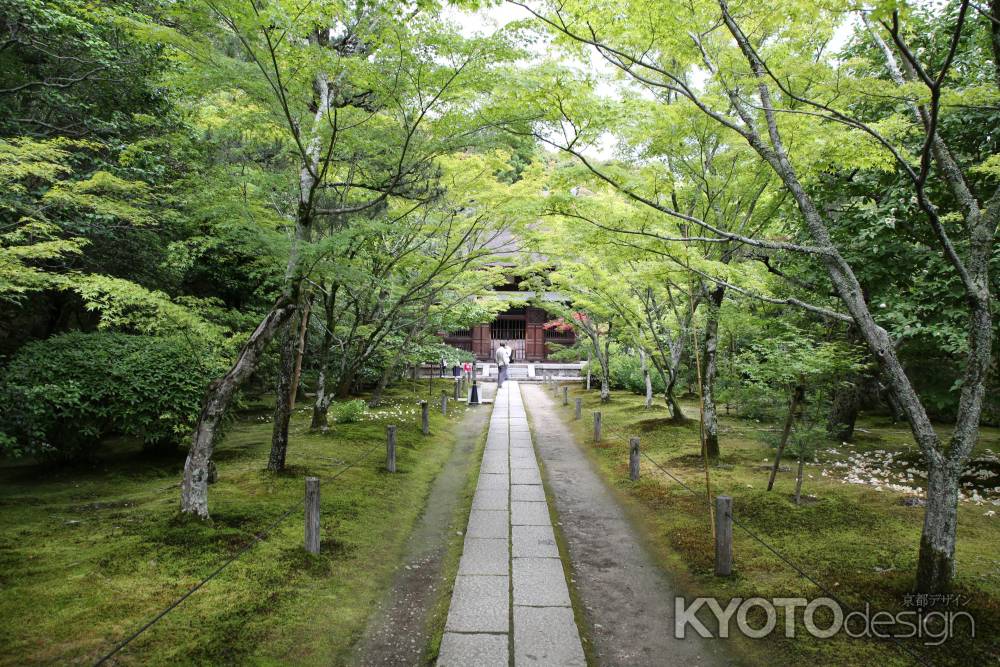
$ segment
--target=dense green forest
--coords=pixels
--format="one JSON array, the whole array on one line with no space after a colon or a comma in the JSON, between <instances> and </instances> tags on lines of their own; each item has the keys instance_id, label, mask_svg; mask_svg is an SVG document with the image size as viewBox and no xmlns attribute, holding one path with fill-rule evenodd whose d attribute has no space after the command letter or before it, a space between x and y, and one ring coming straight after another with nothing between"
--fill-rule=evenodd
<instances>
[{"instance_id":1,"label":"dense green forest","mask_svg":"<svg viewBox=\"0 0 1000 667\"><path fill-rule=\"evenodd\" d=\"M47 508L106 502L171 485L121 561L148 561L148 551L191 543L197 559L156 576L187 581L294 498L315 457L347 458L356 443L380 442L383 426L431 395L416 379L420 365L474 361L470 352L445 345L441 336L487 322L510 305L490 292L512 282L534 295L553 293L546 328L575 332L575 345L549 349L553 359L587 363L587 406L605 410L609 434L639 430L710 494L730 484L738 506L801 557L827 553L824 573L846 581L850 568L836 559L848 543L883 538L907 555L886 574L853 582L886 605L905 592L966 593L979 604L981 634L1000 630L1000 574L994 549L1000 534L1000 368L997 363L1000 189L1000 2L588 2L437 3L336 0L0 0L0 448L11 529L0 537L0 584L17 587L3 614L23 613L38 583L25 562L72 567L40 546ZM81 599L111 619L97 631L58 635L50 653L39 636L0 630L0 665L93 660L171 595L149 589L137 607L114 608L110 598ZM400 483L368 476L352 486L352 501L390 517L387 483L409 505L387 552L396 557L447 451L413 457L414 477ZM259 613L292 614L292 607L257 609L250 598L293 599L297 585L313 589L293 610L329 613L315 583L281 582L281 565L299 557L282 552L246 589L233 628ZM358 607L334 612L345 637L289 661L339 663L390 574L389 564L351 583ZM243 662L249 654L204 648L227 633L221 595L204 614L215 638L163 653L174 637L146 646L151 661ZM793 496L778 499L731 469L759 466L792 465ZM356 540L322 576L340 580L379 552L359 513ZM649 489L636 500L659 537L685 530L657 514L679 500ZM622 475L618 449L597 453L597 465L612 481ZM446 446L454 446L461 412L434 421ZM885 657L869 647L845 650L843 665ZM795 646L774 664L802 664L814 649ZM984 664L997 653L995 639L968 649ZM687 542L665 539L665 548L688 560ZM120 564L121 587L143 573ZM250 623L254 640L275 636ZM307 632L282 638L291 647Z\"/></svg>"}]
</instances>

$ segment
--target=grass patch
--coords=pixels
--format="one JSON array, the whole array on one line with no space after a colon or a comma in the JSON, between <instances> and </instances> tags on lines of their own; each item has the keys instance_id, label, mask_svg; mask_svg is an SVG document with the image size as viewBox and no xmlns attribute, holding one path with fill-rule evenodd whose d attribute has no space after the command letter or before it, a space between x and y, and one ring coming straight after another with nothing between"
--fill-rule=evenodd
<instances>
[{"instance_id":1,"label":"grass patch","mask_svg":"<svg viewBox=\"0 0 1000 667\"><path fill-rule=\"evenodd\" d=\"M798 507L791 502L795 476L795 457L786 461L792 471L779 473L774 491L765 491L773 450L762 439L763 433L781 426L723 416L720 423L721 465L709 467L713 493L733 496L735 517L853 608L862 608L867 600L874 610L905 611L915 569L924 509L901 502L907 494L844 482L852 457L893 454L896 460L886 466L886 474L915 465L920 458L907 427L876 416L861 418L855 444L829 443L817 463L807 465L803 493L816 497ZM563 413L603 475L631 507L662 564L673 573L687 596L719 596L724 607L730 597L820 597L823 593L739 528L734 528L734 577L714 577L714 550L708 503L703 496L694 496L643 458L639 482L628 480L628 438L640 436L642 450L692 489L704 494L706 487L704 459L700 455L697 419L679 426L670 422L662 405L646 411L643 397L614 391L610 403L601 404L597 393L577 388L570 391L583 398L585 417L575 422L569 409ZM1000 539L1000 512L990 517L991 504L962 503L959 510L956 592L964 596L965 604L933 609L971 612L976 622L976 639L970 642L964 621L956 637L937 647L925 646L921 640L908 640L907 646L934 665L987 664L1000 653L1000 558L995 551ZM748 664L861 665L875 660L881 665L911 665L915 661L887 640L850 638L842 634L827 640L814 639L804 630L800 608L795 638L785 638L779 630L762 640L737 639L730 643ZM973 457L1000 451L1000 429L985 428ZM594 447L590 411L602 411L602 442ZM686 415L697 418L697 405L684 404Z\"/></svg>"},{"instance_id":2,"label":"grass patch","mask_svg":"<svg viewBox=\"0 0 1000 667\"><path fill-rule=\"evenodd\" d=\"M0 619L0 665L51 664L89 664L206 576L289 509L293 512L262 541L118 655L120 664L344 664L371 611L391 581L407 537L421 511L432 482L455 444L455 428L466 407L452 403L447 418L431 410L431 437L421 436L418 400L426 397L427 383L402 387L390 392L383 407L350 424L334 424L327 434L309 433L309 406L302 402L292 421L287 472L277 476L264 470L272 429L264 414L242 415L217 450L219 481L210 490L211 523L178 516L179 482L183 455L145 457L136 444L114 442L100 462L77 468L8 467L0 469ZM364 461L321 488L322 554L313 557L302 550L302 501L306 474L327 478L370 452ZM386 424L398 424L397 475L383 472Z\"/></svg>"}]
</instances>

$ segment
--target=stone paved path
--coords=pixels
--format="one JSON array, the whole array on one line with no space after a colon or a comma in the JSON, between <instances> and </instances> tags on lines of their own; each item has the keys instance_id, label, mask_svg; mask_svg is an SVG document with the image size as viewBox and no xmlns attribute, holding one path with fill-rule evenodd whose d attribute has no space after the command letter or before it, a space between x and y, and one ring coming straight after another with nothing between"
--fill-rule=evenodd
<instances>
[{"instance_id":1,"label":"stone paved path","mask_svg":"<svg viewBox=\"0 0 1000 667\"><path fill-rule=\"evenodd\" d=\"M509 380L496 396L478 483L469 519L463 551L437 664L441 667L491 667L513 665L582 666L586 664L557 547L518 382Z\"/></svg>"}]
</instances>

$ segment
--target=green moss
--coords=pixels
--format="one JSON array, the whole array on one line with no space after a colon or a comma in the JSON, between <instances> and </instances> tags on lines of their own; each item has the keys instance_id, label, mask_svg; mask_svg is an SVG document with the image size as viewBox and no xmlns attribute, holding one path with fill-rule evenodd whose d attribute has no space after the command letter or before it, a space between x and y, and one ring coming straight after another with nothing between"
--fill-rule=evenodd
<instances>
[{"instance_id":1,"label":"green moss","mask_svg":"<svg viewBox=\"0 0 1000 667\"><path fill-rule=\"evenodd\" d=\"M779 425L721 417L722 467L709 467L712 493L732 495L736 519L848 604L859 609L868 600L875 609L902 610L914 581L923 514L922 508L900 505L900 494L840 482L839 476L822 477L817 466L808 466L803 491L816 499L797 507L789 500L794 487L794 457L787 460L793 471L779 473L774 491L766 492L767 466L774 453L761 436ZM640 482L628 481L628 437L640 436L643 451L699 494L706 490L704 459L700 456L697 421L681 426L671 424L662 405L645 411L642 397L615 391L609 404L601 404L596 393L573 392L584 399L585 419L573 421L571 407L563 413L607 480L629 506L665 568L673 572L684 594L728 597L817 597L823 593L737 526L734 530L735 575L728 578L714 577L714 552L708 503L703 495L695 496L643 459ZM976 620L976 641L960 634L937 649L914 641L907 645L934 664L983 664L1000 652L1000 573L995 548L1000 539L1000 524L980 506L964 503L959 510L956 589L970 601L960 609L972 613ZM910 665L914 661L892 643L841 636L819 641L801 630L792 639L774 634L763 640L736 639L730 644L749 664L814 665ZM856 442L848 446L829 443L841 453L824 458L847 460L847 454L883 450L896 452L910 464L919 459L909 430L882 417L862 417ZM1000 429L984 428L976 451L1000 450ZM603 437L600 446L592 446L592 410L602 411ZM688 416L697 417L697 405L684 404ZM947 427L938 427L944 437Z\"/></svg>"},{"instance_id":2,"label":"green moss","mask_svg":"<svg viewBox=\"0 0 1000 667\"><path fill-rule=\"evenodd\" d=\"M241 417L216 453L220 479L210 490L211 523L178 517L178 483L181 460L143 456L140 447L121 440L106 450L114 456L88 468L5 468L0 471L0 562L0 618L19 620L0 624L0 665L91 662L207 575L292 507L293 512L262 541L133 643L119 657L122 664L342 664L398 565L403 545L421 511L432 481L453 448L455 427L465 409L452 410L447 418L432 412L432 436L420 435L418 402L427 386L417 395L397 388L381 410L388 416L335 425L327 435L308 432L309 406L301 405L293 418L288 458L290 473L275 476L264 471L272 426L256 417ZM306 474L327 478L370 451L367 459L321 488L322 553L312 557L301 549L303 478ZM398 475L383 473L385 425L398 424Z\"/></svg>"}]
</instances>

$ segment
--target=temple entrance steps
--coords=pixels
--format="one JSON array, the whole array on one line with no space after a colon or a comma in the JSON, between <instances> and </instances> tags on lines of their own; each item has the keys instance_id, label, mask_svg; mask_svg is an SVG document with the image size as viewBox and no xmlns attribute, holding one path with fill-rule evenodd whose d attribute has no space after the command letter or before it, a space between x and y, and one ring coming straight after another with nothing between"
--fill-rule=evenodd
<instances>
[{"instance_id":1,"label":"temple entrance steps","mask_svg":"<svg viewBox=\"0 0 1000 667\"><path fill-rule=\"evenodd\" d=\"M537 363L525 362L511 363L508 372L508 378L522 382L543 382L547 379L552 379L559 382L577 382L585 380L584 362L567 363L557 363L541 362ZM480 381L489 382L496 382L498 369L496 363L484 362L477 362L477 376Z\"/></svg>"}]
</instances>

